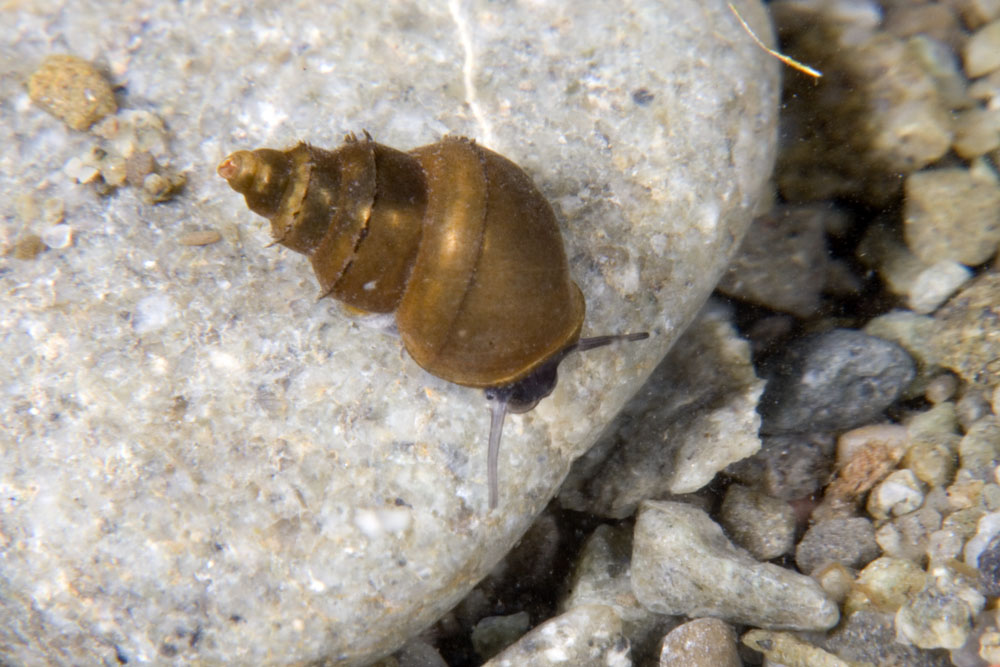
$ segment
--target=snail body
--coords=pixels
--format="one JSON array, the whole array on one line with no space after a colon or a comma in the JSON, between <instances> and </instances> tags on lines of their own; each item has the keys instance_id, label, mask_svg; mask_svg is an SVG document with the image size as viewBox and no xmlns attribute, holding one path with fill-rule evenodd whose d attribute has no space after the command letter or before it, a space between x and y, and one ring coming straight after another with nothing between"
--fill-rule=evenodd
<instances>
[{"instance_id":1,"label":"snail body","mask_svg":"<svg viewBox=\"0 0 1000 667\"><path fill-rule=\"evenodd\" d=\"M269 219L275 242L308 256L324 294L364 312L393 313L405 348L417 364L435 376L460 385L486 389L493 406L489 457L490 507L497 504L496 459L504 413L528 411L555 387L557 364L569 351L594 344L579 341L586 306L582 293L570 277L561 235L552 209L524 171L513 162L467 139L450 137L405 153L377 143L366 134L361 140L350 134L342 146L332 152L302 143L284 152L268 148L232 153L217 170L244 199L251 210Z\"/></svg>"}]
</instances>

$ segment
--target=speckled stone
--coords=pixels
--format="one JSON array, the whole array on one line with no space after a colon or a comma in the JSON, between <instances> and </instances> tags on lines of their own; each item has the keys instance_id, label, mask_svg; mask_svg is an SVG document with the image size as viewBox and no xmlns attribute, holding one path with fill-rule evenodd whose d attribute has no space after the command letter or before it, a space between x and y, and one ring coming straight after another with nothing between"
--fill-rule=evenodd
<instances>
[{"instance_id":1,"label":"speckled stone","mask_svg":"<svg viewBox=\"0 0 1000 667\"><path fill-rule=\"evenodd\" d=\"M957 649L963 645L972 629L973 619L984 607L985 599L969 581L952 569L944 565L932 566L928 574L928 583L926 587L907 601L897 612L895 618L898 636L921 648L940 648Z\"/></svg>"},{"instance_id":2,"label":"speckled stone","mask_svg":"<svg viewBox=\"0 0 1000 667\"><path fill-rule=\"evenodd\" d=\"M871 521L862 517L843 519L833 519L821 522L810 527L796 547L795 556L797 566L802 573L810 574L831 562L838 562L848 567L857 568L862 567L879 555L879 548L875 540L873 527Z\"/></svg>"},{"instance_id":3,"label":"speckled stone","mask_svg":"<svg viewBox=\"0 0 1000 667\"><path fill-rule=\"evenodd\" d=\"M849 594L844 604L844 614L849 615L860 609L868 609L884 612L894 612L905 603L910 596L923 589L926 583L926 574L922 568L910 560L883 556L869 563L857 576L855 586Z\"/></svg>"},{"instance_id":4,"label":"speckled stone","mask_svg":"<svg viewBox=\"0 0 1000 667\"><path fill-rule=\"evenodd\" d=\"M906 242L915 255L928 264L949 260L972 266L982 263L994 254L1000 241L1000 187L996 180L980 176L965 168L941 168L921 171L909 176L905 183L904 232Z\"/></svg>"},{"instance_id":5,"label":"speckled stone","mask_svg":"<svg viewBox=\"0 0 1000 667\"><path fill-rule=\"evenodd\" d=\"M722 531L703 511L682 503L647 501L641 507L636 524L632 560L632 588L640 604L660 613L693 616L712 616L733 622L767 628L810 629L828 629L837 623L838 610L812 579L775 565L759 562L727 540Z\"/></svg>"},{"instance_id":6,"label":"speckled stone","mask_svg":"<svg viewBox=\"0 0 1000 667\"><path fill-rule=\"evenodd\" d=\"M725 2L554 5L437 2L391 5L376 13L367 2L235 3L222 12L203 5L140 0L118 5L58 1L8 5L0 26L6 66L0 81L0 192L62 199L75 242L26 262L5 256L22 223L0 215L0 338L5 342L0 367L0 427L9 441L0 451L4 604L0 610L0 661L11 664L153 662L228 664L338 662L364 664L395 650L456 604L509 550L555 493L574 458L586 451L698 312L737 247L768 179L773 158L780 64L753 44ZM489 512L486 485L487 410L482 392L448 384L420 370L378 320L353 317L319 294L307 260L269 244L269 234L214 171L232 149L309 143L336 147L346 132L366 129L386 144L408 150L451 133L469 136L522 165L556 209L574 279L588 298L584 335L650 329L650 341L576 356L563 363L559 387L531 413L509 417L500 454L501 506ZM24 84L54 44L107 67L125 109L154 109L171 130L171 150L188 173L188 187L168 204L149 205L131 188L104 199L64 175L63 167L93 142L31 104ZM189 247L176 242L194 223L221 233L220 243ZM759 3L740 2L737 9L765 40L771 37Z\"/></svg>"},{"instance_id":7,"label":"speckled stone","mask_svg":"<svg viewBox=\"0 0 1000 667\"><path fill-rule=\"evenodd\" d=\"M585 605L576 607L541 624L497 656L485 663L483 667L554 667L568 665L579 665L583 667L630 667L629 646L621 631L621 621L609 607L598 605Z\"/></svg>"},{"instance_id":8,"label":"speckled stone","mask_svg":"<svg viewBox=\"0 0 1000 667\"><path fill-rule=\"evenodd\" d=\"M798 340L779 358L774 360L767 372L768 383L759 408L763 417L761 431L769 434L823 430L840 430L871 422L895 400L915 375L913 360L896 344L852 330L839 329Z\"/></svg>"},{"instance_id":9,"label":"speckled stone","mask_svg":"<svg viewBox=\"0 0 1000 667\"><path fill-rule=\"evenodd\" d=\"M720 523L734 542L748 551L758 560L770 560L789 552L793 546L796 526L796 519L794 510L788 502L767 495L738 484L733 484L727 490L719 511Z\"/></svg>"},{"instance_id":10,"label":"speckled stone","mask_svg":"<svg viewBox=\"0 0 1000 667\"><path fill-rule=\"evenodd\" d=\"M79 57L67 54L49 55L28 80L28 93L34 102L75 130L86 130L96 122L116 111L117 105L111 86L105 77L94 65Z\"/></svg>"},{"instance_id":11,"label":"speckled stone","mask_svg":"<svg viewBox=\"0 0 1000 667\"><path fill-rule=\"evenodd\" d=\"M955 372L968 382L987 386L1000 384L1000 326L996 326L1000 318L1000 273L990 272L982 275L971 282L934 315L935 328L929 341L941 363ZM994 212L1000 217L1000 199Z\"/></svg>"},{"instance_id":12,"label":"speckled stone","mask_svg":"<svg viewBox=\"0 0 1000 667\"><path fill-rule=\"evenodd\" d=\"M844 659L853 661L857 664L869 664L881 667L954 667L946 651L924 651L906 643L897 642L893 615L875 610L861 610L848 615L841 624L821 639L820 645Z\"/></svg>"},{"instance_id":13,"label":"speckled stone","mask_svg":"<svg viewBox=\"0 0 1000 667\"><path fill-rule=\"evenodd\" d=\"M755 453L761 447L757 433L761 419L755 407L765 384L754 373L748 343L737 335L728 310L716 301L709 301L698 318L654 372L649 381L605 432L600 441L575 463L558 496L563 507L618 519L632 514L641 500L669 494L693 493L707 484L726 466Z\"/></svg>"},{"instance_id":14,"label":"speckled stone","mask_svg":"<svg viewBox=\"0 0 1000 667\"><path fill-rule=\"evenodd\" d=\"M737 637L731 626L721 620L713 618L702 618L690 621L677 627L663 638L659 662L659 667L674 667L682 665L689 667L743 667L737 648Z\"/></svg>"}]
</instances>

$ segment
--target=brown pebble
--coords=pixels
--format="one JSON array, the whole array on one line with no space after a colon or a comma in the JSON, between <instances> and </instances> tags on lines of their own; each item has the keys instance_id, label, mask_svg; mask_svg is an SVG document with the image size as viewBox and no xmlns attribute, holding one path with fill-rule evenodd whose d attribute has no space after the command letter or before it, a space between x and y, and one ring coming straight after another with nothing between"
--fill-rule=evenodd
<instances>
[{"instance_id":1,"label":"brown pebble","mask_svg":"<svg viewBox=\"0 0 1000 667\"><path fill-rule=\"evenodd\" d=\"M89 62L72 55L59 54L49 56L31 76L28 83L29 96L38 105L76 130L84 131L96 122L118 110L111 86L101 73Z\"/></svg>"},{"instance_id":2,"label":"brown pebble","mask_svg":"<svg viewBox=\"0 0 1000 667\"><path fill-rule=\"evenodd\" d=\"M33 259L39 254L45 250L46 246L40 237L35 234L28 234L16 241L11 254L17 259L28 260Z\"/></svg>"},{"instance_id":3,"label":"brown pebble","mask_svg":"<svg viewBox=\"0 0 1000 667\"><path fill-rule=\"evenodd\" d=\"M146 176L156 171L157 165L155 158L147 150L133 154L126 159L125 166L126 180L132 187L141 187Z\"/></svg>"},{"instance_id":4,"label":"brown pebble","mask_svg":"<svg viewBox=\"0 0 1000 667\"><path fill-rule=\"evenodd\" d=\"M181 235L178 240L179 244L187 246L200 246L212 244L221 240L221 234L215 230L200 230Z\"/></svg>"}]
</instances>

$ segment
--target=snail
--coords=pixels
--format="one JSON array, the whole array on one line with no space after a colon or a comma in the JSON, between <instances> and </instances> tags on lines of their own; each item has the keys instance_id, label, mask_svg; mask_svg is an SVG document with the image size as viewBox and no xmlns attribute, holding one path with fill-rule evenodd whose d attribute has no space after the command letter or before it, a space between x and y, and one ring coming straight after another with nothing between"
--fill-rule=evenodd
<instances>
[{"instance_id":1,"label":"snail","mask_svg":"<svg viewBox=\"0 0 1000 667\"><path fill-rule=\"evenodd\" d=\"M648 338L646 333L580 339L585 310L583 294L570 277L561 235L552 209L524 171L514 163L466 138L450 137L405 153L377 143L366 133L362 139L349 134L341 147L331 152L303 143L284 151L266 148L232 153L216 171L244 198L250 210L270 220L274 241L309 257L323 293L363 312L393 313L404 347L417 364L435 376L460 385L484 389L492 408L487 462L490 507L498 504L497 460L505 413L525 413L555 389L558 364L566 355L623 340Z\"/></svg>"}]
</instances>

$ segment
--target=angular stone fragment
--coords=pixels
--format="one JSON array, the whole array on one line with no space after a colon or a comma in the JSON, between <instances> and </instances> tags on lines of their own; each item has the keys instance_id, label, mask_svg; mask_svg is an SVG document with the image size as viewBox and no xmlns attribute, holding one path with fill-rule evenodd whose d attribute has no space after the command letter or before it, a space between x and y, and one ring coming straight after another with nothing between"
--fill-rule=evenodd
<instances>
[{"instance_id":1,"label":"angular stone fragment","mask_svg":"<svg viewBox=\"0 0 1000 667\"><path fill-rule=\"evenodd\" d=\"M733 622L767 628L810 629L828 629L838 621L838 610L812 579L775 565L757 562L745 551L731 544L718 526L702 510L681 503L648 501L641 506L635 529L632 565L632 586L638 600L649 609L662 613L692 616L713 616Z\"/></svg>"},{"instance_id":2,"label":"angular stone fragment","mask_svg":"<svg viewBox=\"0 0 1000 667\"><path fill-rule=\"evenodd\" d=\"M600 605L586 605L574 608L540 625L492 659L485 663L484 667L520 667L526 665L537 667L562 667L566 665L621 667L627 667L632 664L629 658L629 644L622 634L621 621L611 608Z\"/></svg>"}]
</instances>

